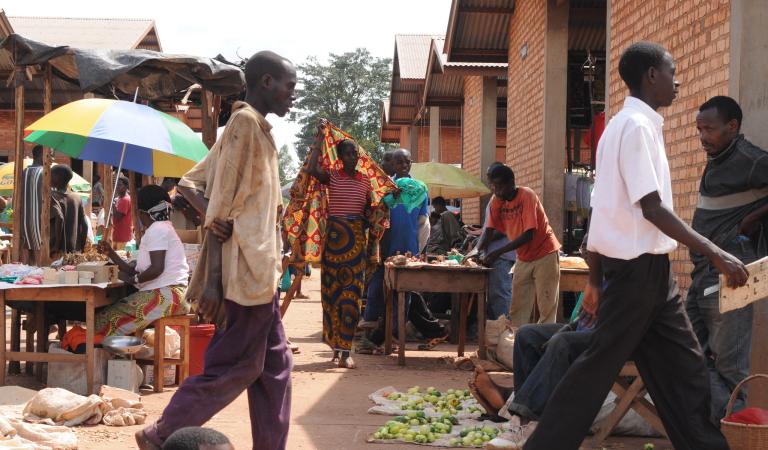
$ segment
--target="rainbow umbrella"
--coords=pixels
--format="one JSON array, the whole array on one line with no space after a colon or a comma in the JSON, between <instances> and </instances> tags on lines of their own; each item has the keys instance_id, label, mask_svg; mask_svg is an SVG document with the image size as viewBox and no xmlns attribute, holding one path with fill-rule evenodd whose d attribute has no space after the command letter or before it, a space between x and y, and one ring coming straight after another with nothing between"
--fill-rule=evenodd
<instances>
[{"instance_id":1,"label":"rainbow umbrella","mask_svg":"<svg viewBox=\"0 0 768 450\"><path fill-rule=\"evenodd\" d=\"M156 177L181 177L207 154L207 148L189 127L174 117L144 105L125 101L102 99L84 99L69 103L52 111L26 128L25 140L52 148L73 158L98 162Z\"/></svg>"}]
</instances>

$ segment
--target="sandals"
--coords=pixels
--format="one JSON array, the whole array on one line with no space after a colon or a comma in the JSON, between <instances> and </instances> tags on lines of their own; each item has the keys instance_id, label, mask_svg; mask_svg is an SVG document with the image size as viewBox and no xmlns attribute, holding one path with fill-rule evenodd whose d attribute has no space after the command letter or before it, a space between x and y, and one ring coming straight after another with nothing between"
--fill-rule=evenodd
<instances>
[{"instance_id":1,"label":"sandals","mask_svg":"<svg viewBox=\"0 0 768 450\"><path fill-rule=\"evenodd\" d=\"M448 339L449 335L447 333L445 336L441 337L434 338L429 340L425 343L418 345L418 350L427 351L434 349L438 345L442 343Z\"/></svg>"}]
</instances>

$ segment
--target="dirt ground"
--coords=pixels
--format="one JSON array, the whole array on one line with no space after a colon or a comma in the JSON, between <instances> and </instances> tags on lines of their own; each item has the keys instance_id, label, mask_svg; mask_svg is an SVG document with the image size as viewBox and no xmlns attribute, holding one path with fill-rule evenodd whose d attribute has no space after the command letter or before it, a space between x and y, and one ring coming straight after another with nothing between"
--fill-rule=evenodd
<instances>
[{"instance_id":1,"label":"dirt ground","mask_svg":"<svg viewBox=\"0 0 768 450\"><path fill-rule=\"evenodd\" d=\"M403 389L414 385L435 387L439 389L464 388L471 372L458 371L440 357L455 355L455 346L445 344L430 352L415 351L416 344L409 345L406 368L397 366L395 357L356 356L357 370L345 370L336 368L330 363L331 353L321 342L321 311L319 285L319 271L315 271L310 279L305 281L304 290L311 298L307 300L294 300L285 318L285 327L290 339L301 347L301 353L294 356L293 395L291 422L288 444L289 449L345 450L349 449L392 450L399 448L417 448L412 446L391 444L366 444L366 438L386 421L386 417L367 414L367 410L372 405L367 396L379 388L390 385ZM250 433L247 397L243 394L237 400L211 419L207 425L224 433L230 438L237 449L249 449L252 445ZM96 427L80 427L76 429L82 450L121 449L136 449L132 434L140 427L115 428L101 425ZM603 447L629 450L642 449L645 443L652 442L657 450L672 448L668 441L643 438L611 438ZM145 393L142 400L149 414L148 420L154 421L172 396L175 389L171 388L161 394ZM30 378L11 377L10 384L32 385ZM593 448L587 440L583 448ZM467 351L475 351L476 347L469 345Z\"/></svg>"}]
</instances>

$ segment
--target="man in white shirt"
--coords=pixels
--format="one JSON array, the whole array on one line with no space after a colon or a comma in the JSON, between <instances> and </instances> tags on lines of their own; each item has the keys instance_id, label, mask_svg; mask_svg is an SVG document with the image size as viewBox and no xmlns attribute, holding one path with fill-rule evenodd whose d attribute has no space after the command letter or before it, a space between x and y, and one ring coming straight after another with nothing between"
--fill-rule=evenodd
<instances>
[{"instance_id":1,"label":"man in white shirt","mask_svg":"<svg viewBox=\"0 0 768 450\"><path fill-rule=\"evenodd\" d=\"M630 91L623 108L607 126L599 144L588 245L590 277L583 304L586 311L598 316L594 336L588 348L574 363L549 400L537 428L525 444L525 449L578 449L620 370L627 360L634 360L658 411L673 447L679 450L728 449L725 439L710 418L710 390L706 363L679 296L667 297L672 278L668 254L676 248L676 240L705 256L727 277L729 286L745 285L748 275L743 263L694 231L673 213L671 182L662 129L664 119L655 110L670 105L676 96L675 64L670 53L656 43L640 42L629 46L619 61L619 73Z\"/></svg>"}]
</instances>

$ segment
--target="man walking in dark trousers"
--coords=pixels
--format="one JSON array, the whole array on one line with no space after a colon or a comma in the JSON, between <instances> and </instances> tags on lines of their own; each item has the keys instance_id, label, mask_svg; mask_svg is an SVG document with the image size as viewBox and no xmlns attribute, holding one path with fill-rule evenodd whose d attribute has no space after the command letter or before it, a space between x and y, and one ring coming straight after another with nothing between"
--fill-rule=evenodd
<instances>
[{"instance_id":1,"label":"man walking in dark trousers","mask_svg":"<svg viewBox=\"0 0 768 450\"><path fill-rule=\"evenodd\" d=\"M658 44L642 42L631 45L619 60L619 73L631 92L622 109L608 124L599 144L595 187L592 202L593 209L588 241L590 277L583 304L588 313L597 314L597 324L589 347L573 364L550 398L536 429L523 447L528 450L563 450L578 449L620 370L627 360L634 360L658 411L670 440L676 450L728 449L725 439L710 419L710 390L706 363L679 296L668 298L670 267L668 254L675 249L677 240L705 257L727 277L729 286L742 286L749 275L740 261L694 231L673 213L671 179L662 130L663 118L656 110L671 104L677 93L674 62L671 54Z\"/></svg>"}]
</instances>

